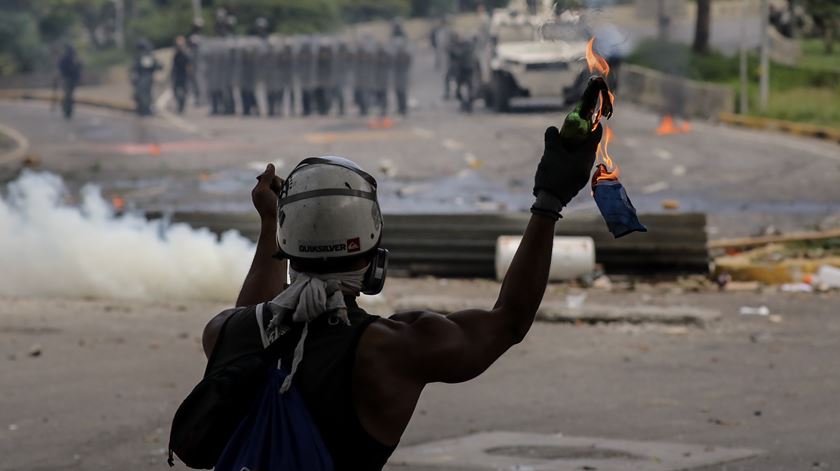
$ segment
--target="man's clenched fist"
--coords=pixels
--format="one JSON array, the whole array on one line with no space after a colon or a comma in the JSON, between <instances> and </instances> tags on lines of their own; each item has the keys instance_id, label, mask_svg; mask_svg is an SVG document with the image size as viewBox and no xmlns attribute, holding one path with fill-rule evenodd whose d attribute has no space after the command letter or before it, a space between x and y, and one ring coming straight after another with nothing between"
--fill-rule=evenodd
<instances>
[{"instance_id":1,"label":"man's clenched fist","mask_svg":"<svg viewBox=\"0 0 840 471\"><path fill-rule=\"evenodd\" d=\"M535 180L534 195L539 197L541 192L545 192L556 198L562 207L568 204L589 181L596 155L597 146L602 136L602 128L599 124L596 129L583 141L571 142L561 139L559 130L553 126L549 127L545 133L545 149L537 170Z\"/></svg>"},{"instance_id":2,"label":"man's clenched fist","mask_svg":"<svg viewBox=\"0 0 840 471\"><path fill-rule=\"evenodd\" d=\"M268 164L264 173L257 177L258 181L252 191L252 201L262 221L275 221L277 217L278 196L283 182L281 178L275 175L275 168L273 164Z\"/></svg>"}]
</instances>

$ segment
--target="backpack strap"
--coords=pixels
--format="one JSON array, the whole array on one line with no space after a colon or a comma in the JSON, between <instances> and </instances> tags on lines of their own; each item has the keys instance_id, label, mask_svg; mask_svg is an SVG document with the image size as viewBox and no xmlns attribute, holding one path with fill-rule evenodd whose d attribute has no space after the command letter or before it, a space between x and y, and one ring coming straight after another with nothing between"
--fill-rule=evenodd
<instances>
[{"instance_id":1,"label":"backpack strap","mask_svg":"<svg viewBox=\"0 0 840 471\"><path fill-rule=\"evenodd\" d=\"M284 343L280 341L283 336L293 330L301 330L284 322L281 322L290 317L288 311L281 314L283 316L274 340L270 340L269 332L266 331L265 320L265 310L267 309L272 312L267 302L256 305L255 310L256 321L259 329L262 343L264 349L263 353L269 360L278 360L282 355L284 351ZM286 349L289 347L286 345Z\"/></svg>"},{"instance_id":2,"label":"backpack strap","mask_svg":"<svg viewBox=\"0 0 840 471\"><path fill-rule=\"evenodd\" d=\"M264 309L265 303L257 305L255 310L256 318L260 333L263 346L263 348L268 348L269 344L268 336L265 330L264 325L263 311Z\"/></svg>"}]
</instances>

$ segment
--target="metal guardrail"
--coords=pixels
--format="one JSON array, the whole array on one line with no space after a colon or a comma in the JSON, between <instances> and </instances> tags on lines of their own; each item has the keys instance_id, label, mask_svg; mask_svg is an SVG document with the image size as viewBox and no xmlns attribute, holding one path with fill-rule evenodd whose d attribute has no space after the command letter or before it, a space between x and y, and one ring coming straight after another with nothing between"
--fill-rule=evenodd
<instances>
[{"instance_id":1,"label":"metal guardrail","mask_svg":"<svg viewBox=\"0 0 840 471\"><path fill-rule=\"evenodd\" d=\"M495 241L501 235L522 235L530 217L529 213L481 213L477 214L384 214L383 246L391 251L391 271L408 276L495 277ZM557 224L555 234L562 236L589 236L595 240L596 262L603 264L607 271L615 273L641 273L671 272L708 273L710 257L707 246L706 215L699 213L683 214L650 214L641 216L650 232L632 234L620 239L614 239L599 216L564 218ZM259 220L256 214L190 212L173 214L170 221L186 223L194 227L206 227L217 234L232 229L255 241L259 232ZM148 218L160 218L161 214L149 213Z\"/></svg>"}]
</instances>

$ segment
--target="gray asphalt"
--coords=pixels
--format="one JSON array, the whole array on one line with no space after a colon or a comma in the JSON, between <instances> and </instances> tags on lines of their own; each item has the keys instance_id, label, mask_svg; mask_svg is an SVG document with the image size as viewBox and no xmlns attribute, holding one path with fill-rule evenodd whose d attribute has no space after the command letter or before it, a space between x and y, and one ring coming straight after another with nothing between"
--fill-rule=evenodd
<instances>
[{"instance_id":1,"label":"gray asphalt","mask_svg":"<svg viewBox=\"0 0 840 471\"><path fill-rule=\"evenodd\" d=\"M672 286L641 285L629 292L588 291L589 299L606 304L694 305L722 311L723 319L705 329L625 325L579 326L537 322L528 336L478 379L459 385L433 384L426 389L401 445L410 445L485 431L514 431L760 449L765 453L756 459L709 468L705 471L776 471L836 469L840 463L838 416L840 333L837 295L796 295L773 293L684 293ZM6 299L0 301L0 470L162 469L172 413L200 376L204 363L199 340L204 322L225 306L196 302L184 303ZM499 285L483 281L390 280L384 295L389 299L418 294L486 298L491 305ZM766 305L777 318L737 315L741 305ZM545 299L556 301L564 298L567 288L554 284Z\"/></svg>"},{"instance_id":2,"label":"gray asphalt","mask_svg":"<svg viewBox=\"0 0 840 471\"><path fill-rule=\"evenodd\" d=\"M159 118L143 119L124 114L80 108L77 117L69 123L51 114L45 104L0 102L0 122L16 128L32 140L32 153L40 158L42 169L61 173L74 187L91 181L102 183L108 193L119 194L137 208L250 211L249 192L255 172L268 161L277 161L282 175L305 156L339 154L355 160L380 178L384 210L391 212L452 212L526 210L530 203L530 185L542 145L544 127L562 122L566 109L518 101L516 113L498 115L479 107L473 115L462 114L455 103L441 101L441 76L432 67L431 55L422 49L417 56L413 82L414 109L408 118L397 119L393 129L371 131L365 118L322 117L307 119L209 118L204 109L192 109L183 119L188 127ZM742 236L766 232L810 229L831 223L840 212L840 188L836 184L840 161L840 146L828 142L768 132L732 128L709 122L694 121L692 133L661 137L654 134L659 115L622 102L619 89L616 115L608 122L617 135L610 152L622 168L622 180L640 212L661 212L663 200L678 200L681 211L709 212L711 237ZM594 203L584 191L566 211L595 211ZM15 176L14 166L7 165L0 171L7 179Z\"/></svg>"}]
</instances>

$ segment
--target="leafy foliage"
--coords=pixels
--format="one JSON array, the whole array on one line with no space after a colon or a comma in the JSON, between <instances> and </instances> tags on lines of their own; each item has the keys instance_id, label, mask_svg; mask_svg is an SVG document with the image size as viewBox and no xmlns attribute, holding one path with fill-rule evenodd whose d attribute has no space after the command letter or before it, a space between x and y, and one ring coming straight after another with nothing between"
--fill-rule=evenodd
<instances>
[{"instance_id":1,"label":"leafy foliage","mask_svg":"<svg viewBox=\"0 0 840 471\"><path fill-rule=\"evenodd\" d=\"M8 11L0 15L0 74L6 75L21 72L27 72L33 70L38 63L43 60L46 55L46 51L40 40L37 23L33 17L23 12Z\"/></svg>"}]
</instances>

